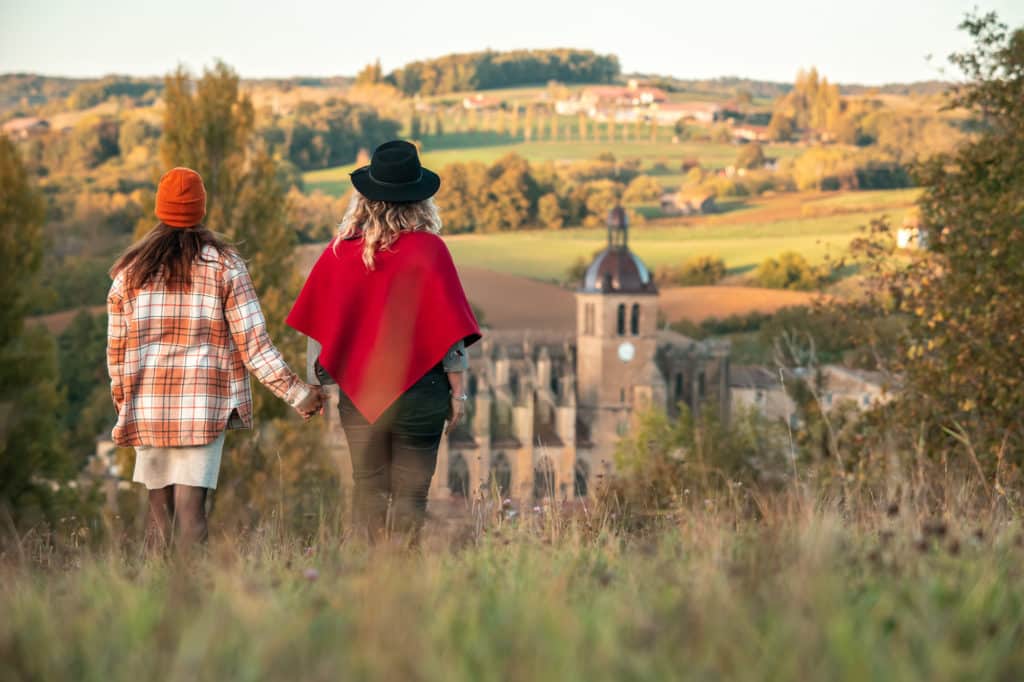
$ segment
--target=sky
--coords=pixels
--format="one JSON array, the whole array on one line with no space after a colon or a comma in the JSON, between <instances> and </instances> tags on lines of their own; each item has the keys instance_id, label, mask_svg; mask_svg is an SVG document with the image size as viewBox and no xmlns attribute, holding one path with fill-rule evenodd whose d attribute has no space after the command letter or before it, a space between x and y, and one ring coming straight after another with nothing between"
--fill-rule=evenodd
<instances>
[{"instance_id":1,"label":"sky","mask_svg":"<svg viewBox=\"0 0 1024 682\"><path fill-rule=\"evenodd\" d=\"M834 2L819 0L732 1L636 0L513 0L500 3L468 0L329 2L302 0L176 0L166 3L137 0L0 0L0 73L24 72L83 77L108 74L161 75L181 64L197 72L220 57L246 78L269 77L351 75L378 57L386 71L411 61L457 52L497 49L573 47L618 55L624 72L643 72L687 78L731 76L790 82L801 67L814 66L833 82L875 84L955 77L947 68L946 55L969 44L956 25L971 9L994 10L1009 26L1024 26L1024 2L1013 0L981 2L881 0Z\"/></svg>"}]
</instances>

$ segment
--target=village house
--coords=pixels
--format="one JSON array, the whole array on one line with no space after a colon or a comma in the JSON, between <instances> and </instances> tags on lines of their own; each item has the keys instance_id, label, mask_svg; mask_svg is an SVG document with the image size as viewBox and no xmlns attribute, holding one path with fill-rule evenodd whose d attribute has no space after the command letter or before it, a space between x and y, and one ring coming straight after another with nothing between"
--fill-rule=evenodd
<instances>
[{"instance_id":1,"label":"village house","mask_svg":"<svg viewBox=\"0 0 1024 682\"><path fill-rule=\"evenodd\" d=\"M927 248L927 233L921 225L919 215L915 212L910 212L905 216L901 226L897 231L897 248L910 250Z\"/></svg>"},{"instance_id":2,"label":"village house","mask_svg":"<svg viewBox=\"0 0 1024 682\"><path fill-rule=\"evenodd\" d=\"M752 409L769 419L783 421L794 427L798 426L797 407L789 392L798 384L814 383L813 388L823 410L828 413L844 407L852 407L861 412L892 400L893 396L886 376L879 372L853 369L833 364L821 366L816 375L806 368L786 369L771 369L761 366L732 366L730 372L730 402L733 410Z\"/></svg>"},{"instance_id":3,"label":"village house","mask_svg":"<svg viewBox=\"0 0 1024 682\"><path fill-rule=\"evenodd\" d=\"M709 214L717 211L714 194L707 191L682 190L678 192L663 194L660 199L661 210L666 215L690 215Z\"/></svg>"},{"instance_id":4,"label":"village house","mask_svg":"<svg viewBox=\"0 0 1024 682\"><path fill-rule=\"evenodd\" d=\"M3 134L13 139L27 139L34 136L44 134L50 130L50 124L47 120L36 117L23 117L10 120L3 124L2 129Z\"/></svg>"},{"instance_id":5,"label":"village house","mask_svg":"<svg viewBox=\"0 0 1024 682\"><path fill-rule=\"evenodd\" d=\"M882 372L846 368L839 365L826 365L821 368L821 401L825 410L830 411L844 404L856 406L862 412L875 406L889 402L893 398L887 378Z\"/></svg>"},{"instance_id":6,"label":"village house","mask_svg":"<svg viewBox=\"0 0 1024 682\"><path fill-rule=\"evenodd\" d=\"M480 93L463 98L462 107L467 110L493 110L500 109L503 101L495 97L487 96Z\"/></svg>"},{"instance_id":7,"label":"village house","mask_svg":"<svg viewBox=\"0 0 1024 682\"><path fill-rule=\"evenodd\" d=\"M690 101L692 102L660 102L652 105L648 114L651 119L662 125L671 125L681 120L688 120L701 124L710 124L722 118L724 110L719 104L708 102Z\"/></svg>"},{"instance_id":8,"label":"village house","mask_svg":"<svg viewBox=\"0 0 1024 682\"><path fill-rule=\"evenodd\" d=\"M634 120L638 116L637 109L646 110L656 104L668 101L668 96L666 92L658 88L642 86L635 80L630 80L627 86L595 86L584 88L578 96L560 100L555 103L555 111L562 115L571 115L581 113L603 120L615 120L619 121Z\"/></svg>"},{"instance_id":9,"label":"village house","mask_svg":"<svg viewBox=\"0 0 1024 682\"><path fill-rule=\"evenodd\" d=\"M734 411L753 410L772 420L791 422L796 412L796 406L786 389L784 382L784 375L763 366L753 366L733 365L730 374L730 401ZM789 380L796 381L796 378L791 376Z\"/></svg>"},{"instance_id":10,"label":"village house","mask_svg":"<svg viewBox=\"0 0 1024 682\"><path fill-rule=\"evenodd\" d=\"M768 126L743 125L733 127L732 132L735 141L739 143L750 142L765 142L769 141Z\"/></svg>"}]
</instances>

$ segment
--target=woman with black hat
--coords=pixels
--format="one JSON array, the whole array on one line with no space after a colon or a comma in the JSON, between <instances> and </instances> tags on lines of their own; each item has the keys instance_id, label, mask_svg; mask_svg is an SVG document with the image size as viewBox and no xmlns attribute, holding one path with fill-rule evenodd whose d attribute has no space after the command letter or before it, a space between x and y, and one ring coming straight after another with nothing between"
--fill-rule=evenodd
<instances>
[{"instance_id":1,"label":"woman with black hat","mask_svg":"<svg viewBox=\"0 0 1024 682\"><path fill-rule=\"evenodd\" d=\"M374 541L385 531L388 517L392 527L415 539L425 516L426 500L446 419L453 425L464 413L464 373L467 368L466 347L480 339L480 331L447 248L440 236L441 221L432 197L440 187L440 177L421 165L415 146L405 141L391 141L376 148L369 164L350 174L355 192L337 234L314 266L288 318L288 324L315 341L316 371L321 383L336 382L341 390L339 413L351 454L354 485L354 523Z\"/></svg>"}]
</instances>

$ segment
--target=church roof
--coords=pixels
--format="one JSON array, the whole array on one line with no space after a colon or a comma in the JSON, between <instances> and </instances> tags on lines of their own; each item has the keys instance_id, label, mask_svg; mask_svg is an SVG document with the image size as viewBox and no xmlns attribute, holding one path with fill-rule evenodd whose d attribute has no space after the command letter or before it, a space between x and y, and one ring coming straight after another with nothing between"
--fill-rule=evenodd
<instances>
[{"instance_id":1,"label":"church roof","mask_svg":"<svg viewBox=\"0 0 1024 682\"><path fill-rule=\"evenodd\" d=\"M650 272L642 261L627 246L614 245L601 251L587 269L584 276L582 290L589 292L618 293L656 293L657 290Z\"/></svg>"}]
</instances>

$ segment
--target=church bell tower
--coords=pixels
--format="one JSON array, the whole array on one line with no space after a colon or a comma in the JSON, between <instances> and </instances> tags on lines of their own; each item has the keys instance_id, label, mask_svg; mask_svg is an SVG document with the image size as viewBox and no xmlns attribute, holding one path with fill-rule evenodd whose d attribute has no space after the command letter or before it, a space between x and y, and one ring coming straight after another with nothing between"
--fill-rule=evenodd
<instances>
[{"instance_id":1,"label":"church bell tower","mask_svg":"<svg viewBox=\"0 0 1024 682\"><path fill-rule=\"evenodd\" d=\"M625 432L639 396L663 395L663 381L654 365L657 340L658 293L648 268L628 247L628 215L623 207L617 206L609 212L607 220L607 245L587 268L580 289L576 292L577 314L577 360L579 416L588 424L594 445L612 444Z\"/></svg>"}]
</instances>

